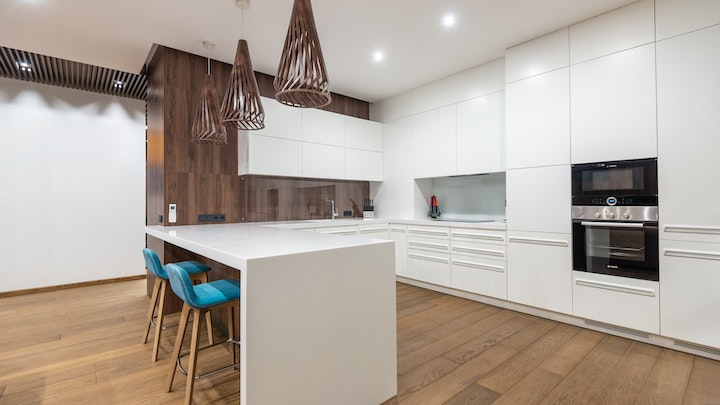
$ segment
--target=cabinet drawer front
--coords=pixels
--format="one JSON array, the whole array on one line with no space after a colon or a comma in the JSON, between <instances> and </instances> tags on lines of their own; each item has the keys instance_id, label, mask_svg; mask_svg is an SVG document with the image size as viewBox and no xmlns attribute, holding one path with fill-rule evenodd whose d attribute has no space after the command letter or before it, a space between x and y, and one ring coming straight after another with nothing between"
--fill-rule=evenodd
<instances>
[{"instance_id":1,"label":"cabinet drawer front","mask_svg":"<svg viewBox=\"0 0 720 405\"><path fill-rule=\"evenodd\" d=\"M408 253L407 273L408 277L427 282L444 286L450 286L450 259L449 254L431 253L420 251L415 251L409 250Z\"/></svg>"},{"instance_id":2,"label":"cabinet drawer front","mask_svg":"<svg viewBox=\"0 0 720 405\"><path fill-rule=\"evenodd\" d=\"M506 244L506 235L504 231L479 230L465 229L451 229L451 237L453 240L464 241L470 241L499 244Z\"/></svg>"},{"instance_id":3,"label":"cabinet drawer front","mask_svg":"<svg viewBox=\"0 0 720 405\"><path fill-rule=\"evenodd\" d=\"M428 250L440 252L450 252L450 247L449 242L441 239L421 238L408 238L408 248L415 249Z\"/></svg>"},{"instance_id":4,"label":"cabinet drawer front","mask_svg":"<svg viewBox=\"0 0 720 405\"><path fill-rule=\"evenodd\" d=\"M339 226L341 227L336 227L316 228L316 232L321 233L329 234L346 235L357 235L358 231L356 226Z\"/></svg>"},{"instance_id":5,"label":"cabinet drawer front","mask_svg":"<svg viewBox=\"0 0 720 405\"><path fill-rule=\"evenodd\" d=\"M548 246L565 247L569 247L569 240L559 239L538 238L530 237L517 237L513 236L508 238L508 242L515 243L522 243L527 244Z\"/></svg>"},{"instance_id":6,"label":"cabinet drawer front","mask_svg":"<svg viewBox=\"0 0 720 405\"><path fill-rule=\"evenodd\" d=\"M454 257L451 261L451 275L452 287L460 290L507 300L507 281L504 261L480 260L470 257L461 257Z\"/></svg>"},{"instance_id":7,"label":"cabinet drawer front","mask_svg":"<svg viewBox=\"0 0 720 405\"><path fill-rule=\"evenodd\" d=\"M436 238L449 239L450 232L448 227L439 227L417 226L412 227L408 228L408 234L411 235Z\"/></svg>"},{"instance_id":8,"label":"cabinet drawer front","mask_svg":"<svg viewBox=\"0 0 720 405\"><path fill-rule=\"evenodd\" d=\"M506 256L506 246L493 244L459 241L452 240L451 245L451 250L452 254L456 254L480 257L488 258L498 260L505 260Z\"/></svg>"}]
</instances>

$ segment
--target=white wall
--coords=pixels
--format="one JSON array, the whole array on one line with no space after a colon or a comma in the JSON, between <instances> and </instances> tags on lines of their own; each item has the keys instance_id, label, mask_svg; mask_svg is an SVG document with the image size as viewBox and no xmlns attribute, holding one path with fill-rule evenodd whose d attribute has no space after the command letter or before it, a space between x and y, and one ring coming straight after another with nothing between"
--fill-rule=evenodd
<instances>
[{"instance_id":1,"label":"white wall","mask_svg":"<svg viewBox=\"0 0 720 405\"><path fill-rule=\"evenodd\" d=\"M145 244L143 227L145 220L145 102L51 86L0 78L0 257L2 261L0 292L145 274L141 251Z\"/></svg>"}]
</instances>

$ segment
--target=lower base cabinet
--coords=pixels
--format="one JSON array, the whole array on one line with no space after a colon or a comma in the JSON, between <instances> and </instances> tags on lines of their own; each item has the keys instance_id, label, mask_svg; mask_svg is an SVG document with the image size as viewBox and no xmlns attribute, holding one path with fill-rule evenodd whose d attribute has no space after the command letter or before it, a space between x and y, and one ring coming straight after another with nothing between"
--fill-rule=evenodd
<instances>
[{"instance_id":1,"label":"lower base cabinet","mask_svg":"<svg viewBox=\"0 0 720 405\"><path fill-rule=\"evenodd\" d=\"M572 265L571 234L566 234L508 231L507 242L507 260L508 300L522 304L562 313L570 314L572 310Z\"/></svg>"},{"instance_id":2,"label":"lower base cabinet","mask_svg":"<svg viewBox=\"0 0 720 405\"><path fill-rule=\"evenodd\" d=\"M716 348L720 347L720 244L710 243L671 241L660 240L660 278L662 297L660 304L660 331L662 335L685 341L696 343Z\"/></svg>"},{"instance_id":3,"label":"lower base cabinet","mask_svg":"<svg viewBox=\"0 0 720 405\"><path fill-rule=\"evenodd\" d=\"M659 335L659 282L573 271L573 315L578 317Z\"/></svg>"},{"instance_id":4,"label":"lower base cabinet","mask_svg":"<svg viewBox=\"0 0 720 405\"><path fill-rule=\"evenodd\" d=\"M408 253L407 244L407 225L389 224L389 238L395 242L395 251L396 275L404 277L408 276L407 272L408 268L407 259L408 261L407 251Z\"/></svg>"},{"instance_id":5,"label":"lower base cabinet","mask_svg":"<svg viewBox=\"0 0 720 405\"><path fill-rule=\"evenodd\" d=\"M480 259L476 257L453 254L451 262L451 272L452 288L501 299L507 300L507 282L505 269L506 265L505 261L498 260Z\"/></svg>"},{"instance_id":6,"label":"lower base cabinet","mask_svg":"<svg viewBox=\"0 0 720 405\"><path fill-rule=\"evenodd\" d=\"M446 253L409 249L408 252L408 267L407 271L408 277L421 281L448 287L451 285L450 260L450 255Z\"/></svg>"}]
</instances>

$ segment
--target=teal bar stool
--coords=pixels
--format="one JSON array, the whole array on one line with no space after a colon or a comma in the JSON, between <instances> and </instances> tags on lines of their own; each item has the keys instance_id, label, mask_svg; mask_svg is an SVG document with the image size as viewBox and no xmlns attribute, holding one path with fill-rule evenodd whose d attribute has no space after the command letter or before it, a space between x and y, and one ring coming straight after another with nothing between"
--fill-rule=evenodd
<instances>
[{"instance_id":1,"label":"teal bar stool","mask_svg":"<svg viewBox=\"0 0 720 405\"><path fill-rule=\"evenodd\" d=\"M169 263L166 267L172 289L184 302L172 357L173 361L171 365L172 369L167 379L167 392L171 391L176 370L180 368L181 372L187 375L186 384L185 404L191 405L195 379L201 378L221 371L239 366L235 352L235 345L240 343L234 339L234 327L233 306L238 304L240 297L240 284L239 280L229 279L217 280L202 284L193 285L187 271L181 266ZM233 364L218 369L201 375L196 375L196 367L199 350L214 346L213 344L199 349L199 326L202 316L208 314L210 309L226 307L228 316L228 341L233 360ZM182 355L180 353L191 311L193 315L193 326L189 353ZM182 367L181 357L188 355L189 359L187 370Z\"/></svg>"},{"instance_id":2,"label":"teal bar stool","mask_svg":"<svg viewBox=\"0 0 720 405\"><path fill-rule=\"evenodd\" d=\"M168 280L168 274L165 266L162 265L158 256L153 250L146 248L143 251L146 268L156 276L153 288L150 305L147 316L143 344L147 342L151 327L155 325L155 332L152 357L150 358L153 362L157 361L159 346L164 319L164 305ZM181 267L195 280L205 284L208 280L207 273L211 267L196 261L183 261L175 264ZM206 319L210 344L213 344L212 335L212 327L210 314L208 312Z\"/></svg>"}]
</instances>

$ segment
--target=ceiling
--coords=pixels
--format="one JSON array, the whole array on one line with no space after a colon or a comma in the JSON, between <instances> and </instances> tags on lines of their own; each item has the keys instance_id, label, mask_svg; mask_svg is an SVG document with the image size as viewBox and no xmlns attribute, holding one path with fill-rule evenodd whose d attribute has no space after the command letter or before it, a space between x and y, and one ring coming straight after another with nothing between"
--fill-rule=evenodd
<instances>
[{"instance_id":1,"label":"ceiling","mask_svg":"<svg viewBox=\"0 0 720 405\"><path fill-rule=\"evenodd\" d=\"M371 102L375 102L503 56L506 48L631 3L636 0L312 0L312 6L331 85L333 92ZM0 4L0 46L132 73L140 73L153 43L231 63L240 37L248 40L254 70L272 75L276 72L292 8L292 0L251 0L251 8L243 10L235 6L235 0L3 0ZM446 29L441 22L446 13L453 13L457 20L455 26ZM374 61L373 54L379 50L386 55L380 63ZM202 41L215 42L215 49L204 48Z\"/></svg>"}]
</instances>

